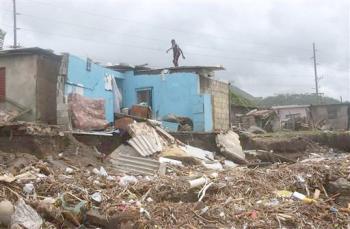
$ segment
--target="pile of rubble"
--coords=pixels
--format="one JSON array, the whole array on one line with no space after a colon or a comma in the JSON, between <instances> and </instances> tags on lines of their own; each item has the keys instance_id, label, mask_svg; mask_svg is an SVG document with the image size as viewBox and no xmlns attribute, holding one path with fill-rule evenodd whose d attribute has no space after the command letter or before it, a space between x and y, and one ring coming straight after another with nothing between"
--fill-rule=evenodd
<instances>
[{"instance_id":1,"label":"pile of rubble","mask_svg":"<svg viewBox=\"0 0 350 229\"><path fill-rule=\"evenodd\" d=\"M218 134L216 140L220 153L227 160L215 160L215 153L185 144L175 138L160 127L160 124L152 120L145 122L135 122L128 125L125 131L130 135L130 139L127 140L127 144L123 144L110 154L111 161L115 168L122 172L127 172L136 175L152 175L159 170L159 166L163 163L175 165L187 165L191 164L202 165L204 168L222 170L226 166L236 166L237 164L246 164L245 155L240 144L239 136L232 131L223 132Z\"/></svg>"},{"instance_id":2,"label":"pile of rubble","mask_svg":"<svg viewBox=\"0 0 350 229\"><path fill-rule=\"evenodd\" d=\"M221 153L215 153L184 144L166 132L155 122L130 123L126 130L130 137L126 142L105 158L96 150L96 159L87 165L81 165L77 159L84 156L83 149L74 157L67 153L59 153L40 160L31 155L22 163L15 163L12 154L0 152L1 163L0 168L0 225L13 228L135 228L199 228L203 227L220 228L316 228L345 228L350 226L350 158L347 154L333 153L322 154L318 152L310 153L309 157L298 161L292 161L282 156L266 151L243 151L237 135L230 131L218 134L216 140ZM275 163L263 164L265 157Z\"/></svg>"},{"instance_id":3,"label":"pile of rubble","mask_svg":"<svg viewBox=\"0 0 350 229\"><path fill-rule=\"evenodd\" d=\"M293 164L275 164L269 167L250 169L244 166L218 171L211 171L200 166L187 167L173 165L167 166L165 175L145 176L130 176L105 167L91 168L67 167L63 170L53 169L51 163L37 160L28 165L15 174L8 173L5 166L1 169L0 184L0 220L5 225L10 225L14 228L71 228L84 225L88 228L102 227L107 228L116 228L116 226L126 226L171 228L175 227L196 228L204 226L223 227L262 227L267 228L286 227L290 228L305 227L333 228L334 227L345 228L349 223L350 208L346 205L350 199L349 165L350 161L348 156L340 156L339 158L300 162Z\"/></svg>"}]
</instances>

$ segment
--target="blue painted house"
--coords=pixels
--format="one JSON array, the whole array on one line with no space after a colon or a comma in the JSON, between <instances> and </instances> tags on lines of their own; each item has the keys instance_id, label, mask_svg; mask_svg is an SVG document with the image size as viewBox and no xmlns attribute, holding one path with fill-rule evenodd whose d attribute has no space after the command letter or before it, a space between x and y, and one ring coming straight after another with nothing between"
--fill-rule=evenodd
<instances>
[{"instance_id":1,"label":"blue painted house","mask_svg":"<svg viewBox=\"0 0 350 229\"><path fill-rule=\"evenodd\" d=\"M105 119L109 122L114 122L115 107L130 108L135 104L145 103L152 108L154 118L161 121L175 131L177 126L164 121L170 116L184 117L190 121L194 131L212 131L216 129L227 129L229 125L229 84L214 79L214 71L223 70L223 67L193 66L183 66L174 68L154 69L138 66L118 65L105 67L98 64L89 59L80 58L70 54L57 55L52 51L39 48L26 48L0 52L0 71L0 98L10 99L24 107L32 109L23 120L35 120L48 123L68 126L71 117L69 117L67 96L73 92L92 99L103 99L105 108ZM8 85L26 89L21 91L12 91ZM115 98L120 98L117 104ZM118 90L121 95L116 96Z\"/></svg>"},{"instance_id":2,"label":"blue painted house","mask_svg":"<svg viewBox=\"0 0 350 229\"><path fill-rule=\"evenodd\" d=\"M122 95L122 102L121 107L130 108L135 104L145 103L152 108L153 118L162 121L164 126L171 130L177 131L177 124L172 123L165 121L170 116L185 117L189 119L193 125L193 131L212 131L218 129L225 129L229 128L229 84L213 79L215 71L224 69L223 67L193 66L159 69L140 68L122 65L118 65L107 67L94 63L89 59L82 59L76 56L68 54L67 61L67 74L64 91L65 95L74 92L89 98L98 99L104 99L105 103L105 111L107 122L113 122L114 118L113 99L114 98L112 89L108 84L108 79L113 78L115 79Z\"/></svg>"},{"instance_id":3,"label":"blue painted house","mask_svg":"<svg viewBox=\"0 0 350 229\"><path fill-rule=\"evenodd\" d=\"M212 131L216 129L225 129L229 128L229 84L213 79L215 70L223 70L223 67L191 66L161 69L139 69L130 67L129 69L124 66L117 65L109 67L115 70L123 72L124 78L122 83L123 107L131 108L134 104L147 103L152 109L154 118L158 120L164 120L167 116L172 115L180 116L190 118L193 123L193 131ZM176 126L164 121L162 124L172 130L176 130Z\"/></svg>"},{"instance_id":4,"label":"blue painted house","mask_svg":"<svg viewBox=\"0 0 350 229\"><path fill-rule=\"evenodd\" d=\"M113 93L112 89L108 80L112 77L116 79L119 82L124 79L124 75L121 73L107 68L95 63L93 63L91 59L82 59L76 56L68 54L67 67L67 77L65 83L65 96L73 92L84 96L89 98L96 99L104 99L105 103L105 112L106 118L108 122L114 122L113 101Z\"/></svg>"}]
</instances>

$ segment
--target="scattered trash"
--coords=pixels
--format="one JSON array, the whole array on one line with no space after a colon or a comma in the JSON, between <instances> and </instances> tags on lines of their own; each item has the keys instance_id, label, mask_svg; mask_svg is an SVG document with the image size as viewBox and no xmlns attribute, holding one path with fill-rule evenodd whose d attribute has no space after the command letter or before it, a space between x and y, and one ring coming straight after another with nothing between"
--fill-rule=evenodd
<instances>
[{"instance_id":1,"label":"scattered trash","mask_svg":"<svg viewBox=\"0 0 350 229\"><path fill-rule=\"evenodd\" d=\"M11 174L4 174L6 175L1 175L0 177L0 181L3 182L10 183L16 180L16 178Z\"/></svg>"},{"instance_id":2,"label":"scattered trash","mask_svg":"<svg viewBox=\"0 0 350 229\"><path fill-rule=\"evenodd\" d=\"M122 186L127 186L131 184L132 186L132 184L136 184L138 180L137 179L135 176L130 176L126 175L126 176L121 177L119 181L119 184Z\"/></svg>"},{"instance_id":3,"label":"scattered trash","mask_svg":"<svg viewBox=\"0 0 350 229\"><path fill-rule=\"evenodd\" d=\"M191 180L188 181L189 185L189 188L194 188L202 185L206 183L207 183L207 178L203 177L197 179Z\"/></svg>"},{"instance_id":4,"label":"scattered trash","mask_svg":"<svg viewBox=\"0 0 350 229\"><path fill-rule=\"evenodd\" d=\"M25 184L23 188L23 192L27 194L27 195L32 194L35 188L33 184L32 183L29 183Z\"/></svg>"},{"instance_id":5,"label":"scattered trash","mask_svg":"<svg viewBox=\"0 0 350 229\"><path fill-rule=\"evenodd\" d=\"M208 208L210 207L206 206L202 209L201 208L199 215L203 215L205 213L210 209Z\"/></svg>"},{"instance_id":6,"label":"scattered trash","mask_svg":"<svg viewBox=\"0 0 350 229\"><path fill-rule=\"evenodd\" d=\"M164 163L173 165L178 166L183 166L183 163L181 161L167 158L163 157L159 157L159 161L160 163Z\"/></svg>"},{"instance_id":7,"label":"scattered trash","mask_svg":"<svg viewBox=\"0 0 350 229\"><path fill-rule=\"evenodd\" d=\"M330 210L332 213L337 213L338 211L339 210L334 207L331 207Z\"/></svg>"},{"instance_id":8,"label":"scattered trash","mask_svg":"<svg viewBox=\"0 0 350 229\"><path fill-rule=\"evenodd\" d=\"M312 160L299 162L308 155L302 155L300 159L293 162L283 159L283 155L266 150L253 150L258 157L250 158L249 154L242 151L244 157L238 158L241 147L237 134L222 131L219 147L222 152L219 156L212 152L184 144L162 129L157 122L143 120L144 124L132 129L126 128L132 137L148 135L147 131L158 138L163 150L144 156L126 143L108 155L109 160L99 160L95 156L103 153L91 152L80 143L75 143L57 157L57 152L51 155L51 159L35 159L30 162L18 163L22 155L7 154L0 152L0 181L1 187L0 200L9 200L0 202L0 223L25 228L78 228L84 226L89 228L150 227L165 228L172 227L176 228L185 227L200 228L204 226L222 228L231 227L244 228L306 228L312 225L321 225L325 228L347 228L350 212L349 201L349 190L350 156L338 152L328 155L329 151L313 150L318 153L309 157L323 158L322 163ZM26 225L12 219L18 209L10 206L23 196L27 196L23 203L31 207L34 212L25 222L33 225ZM141 148L146 146L152 148L149 139L145 138ZM15 168L8 162L8 158L17 162ZM262 160L271 160L262 167ZM79 156L74 154L75 149L79 149ZM290 190L279 190L283 188ZM35 214L38 218L34 220Z\"/></svg>"},{"instance_id":9,"label":"scattered trash","mask_svg":"<svg viewBox=\"0 0 350 229\"><path fill-rule=\"evenodd\" d=\"M99 170L101 176L106 177L108 176L108 174L106 170L105 171L104 167L101 166L100 168L100 172Z\"/></svg>"},{"instance_id":10,"label":"scattered trash","mask_svg":"<svg viewBox=\"0 0 350 229\"><path fill-rule=\"evenodd\" d=\"M239 165L229 160L225 160L224 163L224 167L227 168L231 168L229 169L235 168Z\"/></svg>"},{"instance_id":11,"label":"scattered trash","mask_svg":"<svg viewBox=\"0 0 350 229\"><path fill-rule=\"evenodd\" d=\"M142 208L140 208L140 214L144 214L147 218L148 219L150 220L151 218L150 214L146 209Z\"/></svg>"},{"instance_id":12,"label":"scattered trash","mask_svg":"<svg viewBox=\"0 0 350 229\"><path fill-rule=\"evenodd\" d=\"M105 171L104 167L101 166L100 169L94 168L92 171L93 173L99 176L106 177L108 176L108 174L106 170Z\"/></svg>"},{"instance_id":13,"label":"scattered trash","mask_svg":"<svg viewBox=\"0 0 350 229\"><path fill-rule=\"evenodd\" d=\"M286 190L279 190L275 192L278 197L287 198L293 197L292 196L293 194L294 193Z\"/></svg>"},{"instance_id":14,"label":"scattered trash","mask_svg":"<svg viewBox=\"0 0 350 229\"><path fill-rule=\"evenodd\" d=\"M202 160L206 161L210 160L210 161L214 160L214 155L212 152L195 147L188 145L184 145L186 146L180 146L181 149L185 152L187 156L196 158Z\"/></svg>"},{"instance_id":15,"label":"scattered trash","mask_svg":"<svg viewBox=\"0 0 350 229\"><path fill-rule=\"evenodd\" d=\"M56 202L56 199L51 197L45 197L41 202L44 204L52 205L53 204Z\"/></svg>"},{"instance_id":16,"label":"scattered trash","mask_svg":"<svg viewBox=\"0 0 350 229\"><path fill-rule=\"evenodd\" d=\"M292 197L293 197L297 199L301 200L306 203L312 203L316 202L316 201L310 198L307 198L304 194L297 192L293 192Z\"/></svg>"},{"instance_id":17,"label":"scattered trash","mask_svg":"<svg viewBox=\"0 0 350 229\"><path fill-rule=\"evenodd\" d=\"M223 168L222 164L221 163L217 161L211 162L206 161L202 161L202 165L206 168L210 170L222 170Z\"/></svg>"},{"instance_id":18,"label":"scattered trash","mask_svg":"<svg viewBox=\"0 0 350 229\"><path fill-rule=\"evenodd\" d=\"M71 168L67 167L65 170L65 173L67 174L71 174L75 171Z\"/></svg>"},{"instance_id":19,"label":"scattered trash","mask_svg":"<svg viewBox=\"0 0 350 229\"><path fill-rule=\"evenodd\" d=\"M86 205L87 201L81 200L78 199L79 202L76 204L72 206L68 203L65 199L66 196L70 196L75 197L71 195L73 194L67 193L63 193L59 198L62 205L63 209L71 212L75 214L79 214L80 213L82 208Z\"/></svg>"},{"instance_id":20,"label":"scattered trash","mask_svg":"<svg viewBox=\"0 0 350 229\"><path fill-rule=\"evenodd\" d=\"M315 189L315 190L313 197L314 201L315 200L319 199L320 194L320 190L319 189Z\"/></svg>"},{"instance_id":21,"label":"scattered trash","mask_svg":"<svg viewBox=\"0 0 350 229\"><path fill-rule=\"evenodd\" d=\"M102 202L102 196L100 192L96 192L92 194L91 197L95 202L100 203Z\"/></svg>"}]
</instances>

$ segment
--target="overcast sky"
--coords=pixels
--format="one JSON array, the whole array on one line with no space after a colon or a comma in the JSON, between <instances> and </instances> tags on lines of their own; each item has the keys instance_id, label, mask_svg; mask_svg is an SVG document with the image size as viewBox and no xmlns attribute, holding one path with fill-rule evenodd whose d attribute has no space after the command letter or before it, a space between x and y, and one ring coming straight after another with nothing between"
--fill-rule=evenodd
<instances>
[{"instance_id":1,"label":"overcast sky","mask_svg":"<svg viewBox=\"0 0 350 229\"><path fill-rule=\"evenodd\" d=\"M168 0L30 0L17 0L18 20L18 40L21 45L27 47L36 46L53 49L56 53L67 52L84 58L89 57L104 64L109 63L149 64L154 67L166 67L171 65L172 57L164 51L170 47L170 40L174 37L184 52L186 59L180 61L180 65L222 65L228 70L216 74L218 79L233 81L235 85L256 96L266 96L281 93L314 93L314 77L312 59L312 43L316 42L319 77L323 77L320 81L320 91L329 96L350 100L349 66L350 62L350 15L349 0L277 0L273 1L225 0ZM12 28L12 0L0 0L0 28L6 31L5 46L11 45L13 41Z\"/></svg>"}]
</instances>

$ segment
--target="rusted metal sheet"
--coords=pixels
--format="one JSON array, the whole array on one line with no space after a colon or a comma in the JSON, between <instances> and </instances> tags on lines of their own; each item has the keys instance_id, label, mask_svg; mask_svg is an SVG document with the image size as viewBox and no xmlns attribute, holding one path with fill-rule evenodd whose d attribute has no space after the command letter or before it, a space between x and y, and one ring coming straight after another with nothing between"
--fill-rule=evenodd
<instances>
[{"instance_id":1,"label":"rusted metal sheet","mask_svg":"<svg viewBox=\"0 0 350 229\"><path fill-rule=\"evenodd\" d=\"M80 95L76 93L71 93L68 97L68 101L71 114L72 118L72 123L74 128L82 130L100 130L105 129L108 124L107 120L105 118L105 100L101 99L93 99Z\"/></svg>"},{"instance_id":2,"label":"rusted metal sheet","mask_svg":"<svg viewBox=\"0 0 350 229\"><path fill-rule=\"evenodd\" d=\"M149 175L151 176L155 174L159 169L160 162L159 164L159 162L155 160L132 156L120 154L116 155L113 155L110 160L114 167L115 168L120 171L123 172L130 174L141 175Z\"/></svg>"},{"instance_id":3,"label":"rusted metal sheet","mask_svg":"<svg viewBox=\"0 0 350 229\"><path fill-rule=\"evenodd\" d=\"M145 106L135 105L131 107L130 111L130 115L144 118L151 118L152 114L152 113L151 109L147 106Z\"/></svg>"},{"instance_id":4,"label":"rusted metal sheet","mask_svg":"<svg viewBox=\"0 0 350 229\"><path fill-rule=\"evenodd\" d=\"M128 125L133 123L134 121L134 119L127 117L122 117L124 118L120 118L115 121L115 128L118 129L119 129L123 131L127 131L128 127Z\"/></svg>"}]
</instances>

